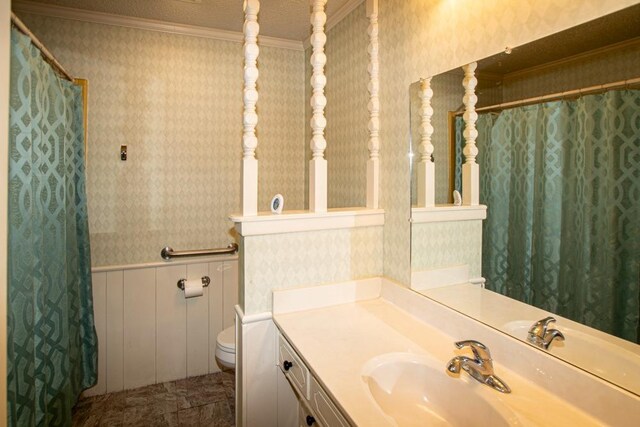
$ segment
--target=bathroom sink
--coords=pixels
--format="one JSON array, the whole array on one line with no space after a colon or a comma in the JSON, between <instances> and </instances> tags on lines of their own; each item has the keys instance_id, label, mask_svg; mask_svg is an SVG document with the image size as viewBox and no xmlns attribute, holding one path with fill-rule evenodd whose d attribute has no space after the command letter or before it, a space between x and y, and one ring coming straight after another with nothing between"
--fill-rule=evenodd
<instances>
[{"instance_id":1,"label":"bathroom sink","mask_svg":"<svg viewBox=\"0 0 640 427\"><path fill-rule=\"evenodd\" d=\"M479 425L502 426L516 426L521 425L515 413L502 402L503 397L499 393L469 379L449 376L445 371L445 367L440 365L433 359L427 356L408 353L389 353L371 359L363 366L362 379L376 404L397 426L470 426Z\"/></svg>"},{"instance_id":2,"label":"bathroom sink","mask_svg":"<svg viewBox=\"0 0 640 427\"><path fill-rule=\"evenodd\" d=\"M590 371L605 378L615 378L615 382L624 387L634 389L640 382L640 356L613 342L581 331L573 328L560 325L556 322L553 327L561 331L565 337L564 341L554 340L547 351L551 354L578 366L589 366ZM519 320L509 322L503 325L503 330L516 337L526 341L529 328L534 324L535 320Z\"/></svg>"}]
</instances>

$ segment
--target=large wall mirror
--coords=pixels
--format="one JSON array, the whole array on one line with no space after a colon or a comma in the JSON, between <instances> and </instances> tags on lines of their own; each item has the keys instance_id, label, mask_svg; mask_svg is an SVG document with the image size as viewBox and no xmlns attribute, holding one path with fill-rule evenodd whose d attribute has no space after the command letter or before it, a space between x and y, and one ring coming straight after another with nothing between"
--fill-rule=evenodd
<instances>
[{"instance_id":1,"label":"large wall mirror","mask_svg":"<svg viewBox=\"0 0 640 427\"><path fill-rule=\"evenodd\" d=\"M413 222L412 227L412 277L430 281L430 286L411 285L425 295L640 396L640 94L640 4L621 11L488 58L479 59L475 69L476 87L477 137L480 205L486 205L486 219L457 213L459 220L451 222L453 190L461 191L465 120L463 116L463 69L458 69L413 83L409 88L411 99L411 149ZM435 206L427 209L438 226L427 229L415 219L422 179L419 161L424 158L425 134L435 167ZM461 243L449 247L441 229ZM425 258L423 251L429 251L433 265L419 261ZM477 207L463 205L457 210L480 211ZM446 260L446 252L455 252L455 262Z\"/></svg>"}]
</instances>

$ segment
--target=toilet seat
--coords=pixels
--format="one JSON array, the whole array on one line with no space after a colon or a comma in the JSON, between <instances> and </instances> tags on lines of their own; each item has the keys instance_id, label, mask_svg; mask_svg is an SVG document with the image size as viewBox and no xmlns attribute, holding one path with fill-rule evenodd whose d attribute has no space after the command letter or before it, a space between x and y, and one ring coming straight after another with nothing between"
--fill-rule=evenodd
<instances>
[{"instance_id":1,"label":"toilet seat","mask_svg":"<svg viewBox=\"0 0 640 427\"><path fill-rule=\"evenodd\" d=\"M223 350L229 352L235 353L236 348L235 339L235 327L231 326L223 330L222 332L218 334L217 339L217 346Z\"/></svg>"},{"instance_id":2,"label":"toilet seat","mask_svg":"<svg viewBox=\"0 0 640 427\"><path fill-rule=\"evenodd\" d=\"M230 369L235 369L236 358L235 349L236 351L235 338L235 327L231 326L218 334L216 342L215 356L221 366Z\"/></svg>"}]
</instances>

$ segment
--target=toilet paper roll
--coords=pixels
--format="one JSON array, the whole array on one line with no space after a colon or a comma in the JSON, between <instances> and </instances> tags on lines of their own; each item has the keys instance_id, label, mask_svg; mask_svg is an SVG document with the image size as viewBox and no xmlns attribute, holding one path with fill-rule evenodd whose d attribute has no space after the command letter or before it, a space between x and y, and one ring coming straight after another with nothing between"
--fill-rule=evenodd
<instances>
[{"instance_id":1,"label":"toilet paper roll","mask_svg":"<svg viewBox=\"0 0 640 427\"><path fill-rule=\"evenodd\" d=\"M203 295L204 289L201 279L195 279L193 280L187 280L185 283L185 288L184 290L185 298L189 298L201 296Z\"/></svg>"}]
</instances>

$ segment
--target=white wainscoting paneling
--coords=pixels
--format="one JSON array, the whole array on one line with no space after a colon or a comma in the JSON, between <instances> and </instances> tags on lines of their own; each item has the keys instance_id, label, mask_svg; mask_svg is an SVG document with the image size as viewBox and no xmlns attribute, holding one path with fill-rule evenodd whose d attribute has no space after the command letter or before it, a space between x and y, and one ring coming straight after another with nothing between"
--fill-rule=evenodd
<instances>
[{"instance_id":1,"label":"white wainscoting paneling","mask_svg":"<svg viewBox=\"0 0 640 427\"><path fill-rule=\"evenodd\" d=\"M90 396L128 389L146 385L216 372L220 370L215 360L216 337L226 327L233 326L235 318L234 307L238 299L238 260L226 260L218 262L179 263L143 268L136 267L92 273L93 284L94 314L99 347L98 362L98 383L83 394ZM179 278L195 279L209 275L211 283L202 296L186 300L177 285Z\"/></svg>"},{"instance_id":2,"label":"white wainscoting paneling","mask_svg":"<svg viewBox=\"0 0 640 427\"><path fill-rule=\"evenodd\" d=\"M210 334L221 329L216 323L211 324L210 319L219 319L222 311L223 285L220 275L215 272L220 268L213 265L210 272L209 264L191 264L186 266L187 270L186 276L187 280L194 280L208 275L212 281L209 287L205 288L203 298L193 298L186 300L186 377L208 374L210 368L210 351L209 347L210 341ZM215 366L215 361L212 356L211 363ZM215 335L213 341L215 351Z\"/></svg>"},{"instance_id":3,"label":"white wainscoting paneling","mask_svg":"<svg viewBox=\"0 0 640 427\"><path fill-rule=\"evenodd\" d=\"M157 336L155 353L156 363L156 382L161 383L187 377L187 359L186 355L187 339L187 318L186 301L182 291L177 288L177 281L186 277L187 265L174 265L155 269L157 273L155 295L156 299L155 310ZM207 298L205 294L197 299Z\"/></svg>"},{"instance_id":4,"label":"white wainscoting paneling","mask_svg":"<svg viewBox=\"0 0 640 427\"><path fill-rule=\"evenodd\" d=\"M107 279L106 274L93 276L93 295L94 317L95 326L99 345L98 348L98 360L106 361L106 345L101 344L106 342L107 330L106 308L107 306ZM106 392L106 363L98 363L98 382L93 388L97 390L101 390L102 394Z\"/></svg>"},{"instance_id":5,"label":"white wainscoting paneling","mask_svg":"<svg viewBox=\"0 0 640 427\"><path fill-rule=\"evenodd\" d=\"M106 393L124 390L124 293L123 289L124 283L124 270L99 273L106 275L106 292L107 298L106 311L107 315L106 340L101 341L99 336L99 347L106 347L106 360L99 358L98 362L99 366L106 365ZM94 394L101 394L105 391L103 391ZM97 275L93 274L94 280Z\"/></svg>"},{"instance_id":6,"label":"white wainscoting paneling","mask_svg":"<svg viewBox=\"0 0 640 427\"><path fill-rule=\"evenodd\" d=\"M155 383L156 379L156 306L157 302L156 289L156 268L144 268L146 269L124 270L123 298L124 312L123 328L124 342L124 388L129 389ZM110 316L107 312L107 322Z\"/></svg>"}]
</instances>

